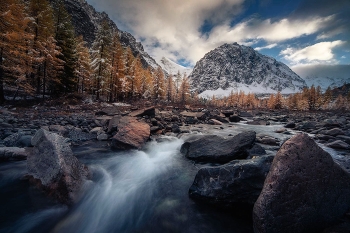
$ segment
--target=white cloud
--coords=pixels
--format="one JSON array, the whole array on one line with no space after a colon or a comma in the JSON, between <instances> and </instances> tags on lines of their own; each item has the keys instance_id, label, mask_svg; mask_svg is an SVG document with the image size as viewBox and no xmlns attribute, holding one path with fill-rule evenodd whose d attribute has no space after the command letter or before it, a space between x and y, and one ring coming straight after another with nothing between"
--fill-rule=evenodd
<instances>
[{"instance_id":1,"label":"white cloud","mask_svg":"<svg viewBox=\"0 0 350 233\"><path fill-rule=\"evenodd\" d=\"M277 46L277 43L274 43L269 45L261 47L256 47L255 50L259 51L265 49L269 49L273 48Z\"/></svg>"},{"instance_id":2,"label":"white cloud","mask_svg":"<svg viewBox=\"0 0 350 233\"><path fill-rule=\"evenodd\" d=\"M293 64L297 64L305 62L314 64L325 63L337 63L334 59L334 54L332 50L333 49L338 46L342 45L346 43L345 41L337 40L338 41L328 42L322 42L306 47L302 49L288 48L280 52L281 55L284 55L284 58L289 61Z\"/></svg>"},{"instance_id":3,"label":"white cloud","mask_svg":"<svg viewBox=\"0 0 350 233\"><path fill-rule=\"evenodd\" d=\"M173 60L184 59L194 64L208 52L224 43L231 43L236 42L246 45L251 46L262 40L269 42L273 45L286 40L312 34L317 32L325 26L328 22L334 20L333 16L323 17L311 17L304 19L293 20L285 18L280 20L274 21L270 19L263 20L255 18L248 19L232 26L230 21L237 15L242 12L244 0L179 0L175 1L153 0L87 0L100 10L104 10L109 14L112 19L116 21L118 26L129 31L139 39L143 38L142 42L146 51L152 56L157 57L167 56ZM204 22L209 20L215 26L211 31L203 35L201 31Z\"/></svg>"}]
</instances>

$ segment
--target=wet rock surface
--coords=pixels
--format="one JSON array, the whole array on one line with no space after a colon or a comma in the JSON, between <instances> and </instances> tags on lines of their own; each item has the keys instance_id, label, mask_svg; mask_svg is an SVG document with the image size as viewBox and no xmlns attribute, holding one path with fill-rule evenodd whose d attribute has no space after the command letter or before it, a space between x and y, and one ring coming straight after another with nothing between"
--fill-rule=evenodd
<instances>
[{"instance_id":1,"label":"wet rock surface","mask_svg":"<svg viewBox=\"0 0 350 233\"><path fill-rule=\"evenodd\" d=\"M181 147L181 153L185 155L188 158L197 161L215 162L224 163L235 159L239 159L246 158L248 154L247 150L251 148L254 144L256 132L252 131L247 131L239 134L233 137L227 138L223 138L219 136L213 135L198 135L190 137Z\"/></svg>"},{"instance_id":2,"label":"wet rock surface","mask_svg":"<svg viewBox=\"0 0 350 233\"><path fill-rule=\"evenodd\" d=\"M119 150L132 149L141 149L142 147L150 137L150 127L147 123L137 121L135 118L129 117L124 117L120 119L120 123L118 126L118 132L113 136L111 145L113 149Z\"/></svg>"},{"instance_id":3,"label":"wet rock surface","mask_svg":"<svg viewBox=\"0 0 350 233\"><path fill-rule=\"evenodd\" d=\"M41 129L35 135L32 139L32 143L34 147L30 154L28 155L27 162L28 176L30 181L42 189L50 195L56 198L61 202L71 204L77 201L79 196L79 192L88 176L88 168L84 165L80 163L73 153L66 139L54 133Z\"/></svg>"},{"instance_id":4,"label":"wet rock surface","mask_svg":"<svg viewBox=\"0 0 350 233\"><path fill-rule=\"evenodd\" d=\"M257 199L263 187L264 181L269 170L274 156L263 156L255 159L241 160L214 168L203 168L199 170L189 191L189 197L200 200L208 203L217 205L221 207L232 207L230 208L240 207L243 205L252 206Z\"/></svg>"},{"instance_id":5,"label":"wet rock surface","mask_svg":"<svg viewBox=\"0 0 350 233\"><path fill-rule=\"evenodd\" d=\"M255 232L282 232L286 230L289 232L318 232L333 224L345 214L350 208L350 174L343 170L339 165L335 163L330 155L319 147L310 137L305 134L298 134L283 144L281 148L274 159L260 195L254 206L253 214L254 226Z\"/></svg>"}]
</instances>

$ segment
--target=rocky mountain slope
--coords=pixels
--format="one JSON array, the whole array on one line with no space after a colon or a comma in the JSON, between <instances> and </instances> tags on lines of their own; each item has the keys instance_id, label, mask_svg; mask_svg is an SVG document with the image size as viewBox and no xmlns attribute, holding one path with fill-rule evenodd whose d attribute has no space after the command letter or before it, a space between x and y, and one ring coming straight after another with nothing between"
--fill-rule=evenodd
<instances>
[{"instance_id":1,"label":"rocky mountain slope","mask_svg":"<svg viewBox=\"0 0 350 233\"><path fill-rule=\"evenodd\" d=\"M162 58L159 62L160 65L163 69L165 71L170 75L176 76L179 72L182 78L184 75L188 76L192 71L192 69L190 68L185 67L174 62L168 58L164 57L162 57Z\"/></svg>"},{"instance_id":2,"label":"rocky mountain slope","mask_svg":"<svg viewBox=\"0 0 350 233\"><path fill-rule=\"evenodd\" d=\"M283 93L292 93L300 91L306 85L305 81L292 71L289 67L282 63L277 61L273 58L260 54L251 48L234 43L232 44L225 44L207 53L195 66L190 76L191 90L200 92L202 97L215 95L218 96L228 96L232 90L237 91L242 90L246 92L263 93L273 93L280 91Z\"/></svg>"},{"instance_id":3,"label":"rocky mountain slope","mask_svg":"<svg viewBox=\"0 0 350 233\"><path fill-rule=\"evenodd\" d=\"M120 34L121 42L124 47L130 47L132 51L134 56L140 55L142 64L146 67L150 66L155 68L159 66L156 61L145 52L141 43L137 42L136 40L130 33L119 30L115 23L113 22L105 12L98 12L90 5L84 0L64 0L67 11L71 14L73 24L75 28L77 35L83 35L85 41L91 46L95 38L95 34L103 21L106 20L109 24L111 28ZM59 0L51 0L51 2L57 1Z\"/></svg>"}]
</instances>

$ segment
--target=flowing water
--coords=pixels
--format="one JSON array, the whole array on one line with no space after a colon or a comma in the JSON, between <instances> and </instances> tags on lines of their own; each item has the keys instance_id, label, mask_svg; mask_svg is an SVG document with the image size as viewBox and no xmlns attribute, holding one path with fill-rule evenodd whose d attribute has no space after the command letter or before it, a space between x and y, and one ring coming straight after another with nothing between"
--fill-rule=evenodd
<instances>
[{"instance_id":1,"label":"flowing water","mask_svg":"<svg viewBox=\"0 0 350 233\"><path fill-rule=\"evenodd\" d=\"M151 232L244 232L253 232L251 218L246 216L242 216L201 204L196 203L188 197L188 190L198 170L204 166L216 166L208 164L196 164L180 155L179 149L184 140L173 137L165 137L161 142L151 141L143 151L113 152L106 143L89 143L72 149L79 160L87 165L92 173L92 179L85 183L83 195L78 203L71 207L60 204L49 198L35 188L30 186L27 181L22 179L26 173L26 161L4 163L0 164L0 232L55 232L59 233L82 232L86 233L93 232ZM249 126L241 124L236 124L223 129L193 127L194 132L214 133L223 136L233 135L245 130L254 130L258 133L265 133L285 140L292 135L275 134L273 131L281 127L280 125L264 126Z\"/></svg>"}]
</instances>

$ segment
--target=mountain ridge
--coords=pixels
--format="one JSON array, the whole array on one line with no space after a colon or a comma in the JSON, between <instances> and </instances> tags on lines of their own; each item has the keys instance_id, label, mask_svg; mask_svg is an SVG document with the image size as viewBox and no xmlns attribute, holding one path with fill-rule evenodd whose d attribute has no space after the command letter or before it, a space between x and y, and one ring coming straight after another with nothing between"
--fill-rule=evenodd
<instances>
[{"instance_id":1,"label":"mountain ridge","mask_svg":"<svg viewBox=\"0 0 350 233\"><path fill-rule=\"evenodd\" d=\"M107 21L112 30L116 31L120 36L120 40L123 47L130 47L134 56L140 55L141 61L144 67L146 68L150 66L156 69L159 65L144 49L141 43L136 41L135 37L130 34L130 33L120 30L117 26L109 17L107 13L103 12L99 12L91 5L84 0L65 0L64 3L66 8L68 12L71 16L74 27L77 35L83 35L84 39L90 47L95 39L95 35L98 29L103 21ZM49 0L52 2L59 1L57 0Z\"/></svg>"},{"instance_id":2,"label":"mountain ridge","mask_svg":"<svg viewBox=\"0 0 350 233\"><path fill-rule=\"evenodd\" d=\"M219 92L222 95L229 95L231 91L237 91L242 90L246 92L263 93L273 93L280 91L283 93L294 93L299 91L306 86L305 81L301 78L286 65L270 57L260 54L252 48L235 43L229 44L226 43L207 53L203 58L198 61L189 77L192 91L196 91L202 95L212 96Z\"/></svg>"}]
</instances>

